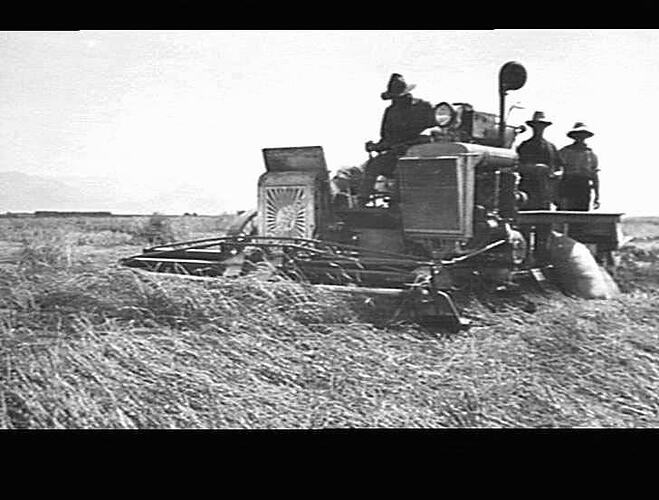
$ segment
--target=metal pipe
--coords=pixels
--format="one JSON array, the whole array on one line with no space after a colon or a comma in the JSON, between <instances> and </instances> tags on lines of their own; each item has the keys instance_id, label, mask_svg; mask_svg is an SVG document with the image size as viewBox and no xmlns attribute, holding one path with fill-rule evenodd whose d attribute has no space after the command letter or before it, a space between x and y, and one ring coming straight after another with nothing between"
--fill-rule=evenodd
<instances>
[{"instance_id":1,"label":"metal pipe","mask_svg":"<svg viewBox=\"0 0 659 500\"><path fill-rule=\"evenodd\" d=\"M505 100L506 92L503 88L500 82L499 93L500 100L499 115L500 115L498 135L499 143L499 147L503 148L505 145L505 109Z\"/></svg>"},{"instance_id":2,"label":"metal pipe","mask_svg":"<svg viewBox=\"0 0 659 500\"><path fill-rule=\"evenodd\" d=\"M353 250L357 252L396 258L417 262L421 265L429 265L433 262L424 261L414 256L391 252L370 248L353 245L311 239L282 237L254 236L229 236L188 241L157 246L145 249L144 253L157 254L171 252L177 250L182 250L186 247L205 248L223 243L236 245L249 246L265 246L287 247L319 253L327 252L327 250L320 250L310 247L305 247L299 244L304 243L314 244L322 248L342 250Z\"/></svg>"},{"instance_id":3,"label":"metal pipe","mask_svg":"<svg viewBox=\"0 0 659 500\"><path fill-rule=\"evenodd\" d=\"M346 293L375 295L392 296L400 296L406 293L408 290L397 289L364 287L337 285L312 285L316 288L323 289L329 291Z\"/></svg>"},{"instance_id":4,"label":"metal pipe","mask_svg":"<svg viewBox=\"0 0 659 500\"><path fill-rule=\"evenodd\" d=\"M400 271L396 271L364 269L352 269L315 266L316 265L301 265L297 263L303 272L312 272L322 274L338 274L352 277L355 275L359 277L375 276L388 277L392 279L402 279L409 278L414 274L410 272Z\"/></svg>"},{"instance_id":5,"label":"metal pipe","mask_svg":"<svg viewBox=\"0 0 659 500\"><path fill-rule=\"evenodd\" d=\"M449 265L464 261L468 259L476 256L486 252L506 243L506 240L498 240L485 246L477 250L466 255L454 258L449 261L442 261L442 264Z\"/></svg>"},{"instance_id":6,"label":"metal pipe","mask_svg":"<svg viewBox=\"0 0 659 500\"><path fill-rule=\"evenodd\" d=\"M313 287L330 291L357 294L364 294L390 296L400 296L409 292L408 290L400 289L365 287L338 285L314 284ZM217 279L212 277L185 275L170 273L159 273L162 275L168 275L172 277L201 281L211 281ZM154 274L132 268L131 271L153 278Z\"/></svg>"},{"instance_id":7,"label":"metal pipe","mask_svg":"<svg viewBox=\"0 0 659 500\"><path fill-rule=\"evenodd\" d=\"M501 170L497 169L494 173L495 186L494 187L494 198L493 207L494 213L498 215L499 211L500 198L501 184Z\"/></svg>"}]
</instances>

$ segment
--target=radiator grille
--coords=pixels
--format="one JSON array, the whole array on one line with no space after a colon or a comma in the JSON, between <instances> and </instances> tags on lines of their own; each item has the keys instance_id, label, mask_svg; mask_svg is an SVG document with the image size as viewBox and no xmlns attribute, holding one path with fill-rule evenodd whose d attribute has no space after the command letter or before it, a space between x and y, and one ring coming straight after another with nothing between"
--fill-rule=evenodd
<instances>
[{"instance_id":1,"label":"radiator grille","mask_svg":"<svg viewBox=\"0 0 659 500\"><path fill-rule=\"evenodd\" d=\"M462 236L465 231L463 190L463 175L460 169L460 163L456 157L449 158L426 158L422 159L404 158L400 160L398 169L401 197L401 207L404 231L410 232L449 236Z\"/></svg>"}]
</instances>

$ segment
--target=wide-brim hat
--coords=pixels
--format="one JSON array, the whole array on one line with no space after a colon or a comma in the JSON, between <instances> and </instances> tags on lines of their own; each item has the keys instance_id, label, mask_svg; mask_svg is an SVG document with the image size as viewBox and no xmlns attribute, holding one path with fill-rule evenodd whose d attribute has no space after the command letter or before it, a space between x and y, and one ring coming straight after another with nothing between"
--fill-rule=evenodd
<instances>
[{"instance_id":1,"label":"wide-brim hat","mask_svg":"<svg viewBox=\"0 0 659 500\"><path fill-rule=\"evenodd\" d=\"M408 94L417 86L414 84L407 84L404 79L402 75L396 73L392 74L388 83L386 91L381 93L381 98L386 101L395 97L400 97Z\"/></svg>"},{"instance_id":2,"label":"wide-brim hat","mask_svg":"<svg viewBox=\"0 0 659 500\"><path fill-rule=\"evenodd\" d=\"M533 115L531 120L525 122L528 126L541 125L548 126L552 124L552 122L546 119L545 113L541 111L536 111Z\"/></svg>"},{"instance_id":3,"label":"wide-brim hat","mask_svg":"<svg viewBox=\"0 0 659 500\"><path fill-rule=\"evenodd\" d=\"M575 135L585 135L587 139L595 134L591 132L583 122L577 122L573 127L566 135L571 138L574 138Z\"/></svg>"}]
</instances>

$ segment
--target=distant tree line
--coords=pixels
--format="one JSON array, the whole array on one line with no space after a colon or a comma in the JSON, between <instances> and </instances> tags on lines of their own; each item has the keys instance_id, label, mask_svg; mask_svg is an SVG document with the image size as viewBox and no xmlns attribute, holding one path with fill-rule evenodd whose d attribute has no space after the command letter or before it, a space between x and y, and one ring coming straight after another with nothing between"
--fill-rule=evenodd
<instances>
[{"instance_id":1,"label":"distant tree line","mask_svg":"<svg viewBox=\"0 0 659 500\"><path fill-rule=\"evenodd\" d=\"M0 217L12 218L29 217L78 217L82 216L87 217L111 217L112 213L108 211L36 211L32 213L24 212L5 212L4 214L0 214Z\"/></svg>"},{"instance_id":2,"label":"distant tree line","mask_svg":"<svg viewBox=\"0 0 659 500\"><path fill-rule=\"evenodd\" d=\"M145 214L114 214L109 211L37 211L33 212L10 212L0 213L0 218L27 218L50 217L145 217ZM197 212L185 212L182 216L191 216L195 217L200 216ZM164 215L159 213L155 213L152 215L161 215L164 217L178 217L175 215ZM238 211L238 216L245 211Z\"/></svg>"}]
</instances>

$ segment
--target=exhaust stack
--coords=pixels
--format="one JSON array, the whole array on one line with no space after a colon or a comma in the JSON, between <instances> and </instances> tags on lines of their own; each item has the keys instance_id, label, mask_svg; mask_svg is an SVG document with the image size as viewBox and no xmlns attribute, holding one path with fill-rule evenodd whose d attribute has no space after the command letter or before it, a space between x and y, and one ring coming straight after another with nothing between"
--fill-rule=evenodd
<instances>
[{"instance_id":1,"label":"exhaust stack","mask_svg":"<svg viewBox=\"0 0 659 500\"><path fill-rule=\"evenodd\" d=\"M505 129L506 125L505 118L505 97L508 91L520 89L526 82L527 74L525 68L519 63L511 61L503 65L499 74L499 96L500 100L499 123L499 143L500 147L504 147L505 141Z\"/></svg>"}]
</instances>

